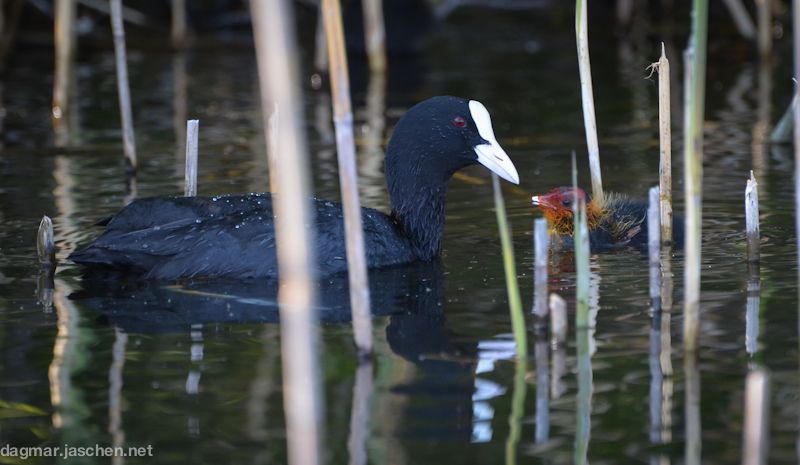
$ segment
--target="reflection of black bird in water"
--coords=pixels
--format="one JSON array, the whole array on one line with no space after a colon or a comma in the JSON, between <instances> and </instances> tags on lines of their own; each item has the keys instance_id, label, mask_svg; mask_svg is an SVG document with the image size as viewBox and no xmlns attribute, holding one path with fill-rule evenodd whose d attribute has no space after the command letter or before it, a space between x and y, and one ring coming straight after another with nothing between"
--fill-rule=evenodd
<instances>
[{"instance_id":1,"label":"reflection of black bird in water","mask_svg":"<svg viewBox=\"0 0 800 465\"><path fill-rule=\"evenodd\" d=\"M400 436L435 435L469 441L471 430L475 346L453 343L444 313L444 295L441 263L435 261L416 263L410 266L376 270L369 272L374 316L389 316L386 338L392 351L418 368L415 372L390 386L391 395L409 396L396 424ZM135 281L113 283L103 280L83 280L83 288L69 297L100 313L103 320L130 333L188 332L191 325L214 323L278 323L277 282L273 280L231 281L203 281L180 285ZM346 274L319 281L317 290L320 320L324 324L346 323L350 321L349 296Z\"/></svg>"}]
</instances>

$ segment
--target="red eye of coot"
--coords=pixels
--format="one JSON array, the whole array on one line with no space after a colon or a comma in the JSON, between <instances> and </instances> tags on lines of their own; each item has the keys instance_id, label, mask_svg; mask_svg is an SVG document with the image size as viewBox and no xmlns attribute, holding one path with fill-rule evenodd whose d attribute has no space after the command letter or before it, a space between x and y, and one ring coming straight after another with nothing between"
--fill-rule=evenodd
<instances>
[{"instance_id":1,"label":"red eye of coot","mask_svg":"<svg viewBox=\"0 0 800 465\"><path fill-rule=\"evenodd\" d=\"M466 126L466 119L460 116L456 116L453 120L453 124L458 128L462 128Z\"/></svg>"}]
</instances>

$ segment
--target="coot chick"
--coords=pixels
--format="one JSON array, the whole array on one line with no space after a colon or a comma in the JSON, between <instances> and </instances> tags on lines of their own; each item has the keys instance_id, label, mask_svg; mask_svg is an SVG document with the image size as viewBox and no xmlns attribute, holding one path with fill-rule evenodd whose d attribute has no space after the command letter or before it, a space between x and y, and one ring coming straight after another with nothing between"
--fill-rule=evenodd
<instances>
[{"instance_id":1,"label":"coot chick","mask_svg":"<svg viewBox=\"0 0 800 465\"><path fill-rule=\"evenodd\" d=\"M606 192L603 200L593 198L588 201L586 208L590 247L592 251L606 251L630 247L645 251L648 242L647 219L648 206L646 202L632 199L622 195ZM532 204L540 208L548 222L551 234L560 237L564 246L569 248L573 246L574 227L573 206L578 198L587 199L586 193L580 188L560 187L551 190L547 195L532 196ZM683 218L675 214L673 218L673 245L680 248L683 244Z\"/></svg>"},{"instance_id":2,"label":"coot chick","mask_svg":"<svg viewBox=\"0 0 800 465\"><path fill-rule=\"evenodd\" d=\"M219 277L238 278L276 277L278 271L275 247L272 201L270 193L216 197L159 197L137 200L126 207L107 222L105 231L95 242L71 255L70 259L102 274L109 268L149 279L172 279L192 277ZM391 215L368 208L361 209L368 268L378 268L419 261L431 261L439 256L442 244L447 183L456 171L474 164L480 164L510 182L518 184L519 178L514 165L496 140L488 111L479 101L440 95L415 105L397 123L387 149L385 161L385 174L391 201ZM316 275L327 276L347 269L342 206L334 202L314 199L312 207L312 221L315 228Z\"/></svg>"}]
</instances>

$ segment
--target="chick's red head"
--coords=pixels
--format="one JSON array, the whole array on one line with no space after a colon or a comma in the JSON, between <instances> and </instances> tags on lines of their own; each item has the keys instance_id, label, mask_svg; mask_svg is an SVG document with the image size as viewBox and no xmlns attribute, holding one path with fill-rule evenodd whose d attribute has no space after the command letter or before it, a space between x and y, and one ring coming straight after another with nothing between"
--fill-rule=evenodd
<instances>
[{"instance_id":1,"label":"chick's red head","mask_svg":"<svg viewBox=\"0 0 800 465\"><path fill-rule=\"evenodd\" d=\"M574 205L577 199L581 199L586 200L586 194L581 188L565 187L553 188L548 194L532 197L532 204L543 210L545 214L549 213L557 215L572 215Z\"/></svg>"}]
</instances>

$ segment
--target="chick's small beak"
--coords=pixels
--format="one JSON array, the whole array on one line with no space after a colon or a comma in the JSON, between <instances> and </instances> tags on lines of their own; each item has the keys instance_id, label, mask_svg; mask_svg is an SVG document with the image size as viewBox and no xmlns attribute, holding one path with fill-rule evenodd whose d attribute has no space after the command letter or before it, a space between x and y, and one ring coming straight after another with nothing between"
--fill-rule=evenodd
<instances>
[{"instance_id":1,"label":"chick's small beak","mask_svg":"<svg viewBox=\"0 0 800 465\"><path fill-rule=\"evenodd\" d=\"M539 206L540 204L540 196L532 196L531 202L533 206Z\"/></svg>"}]
</instances>

